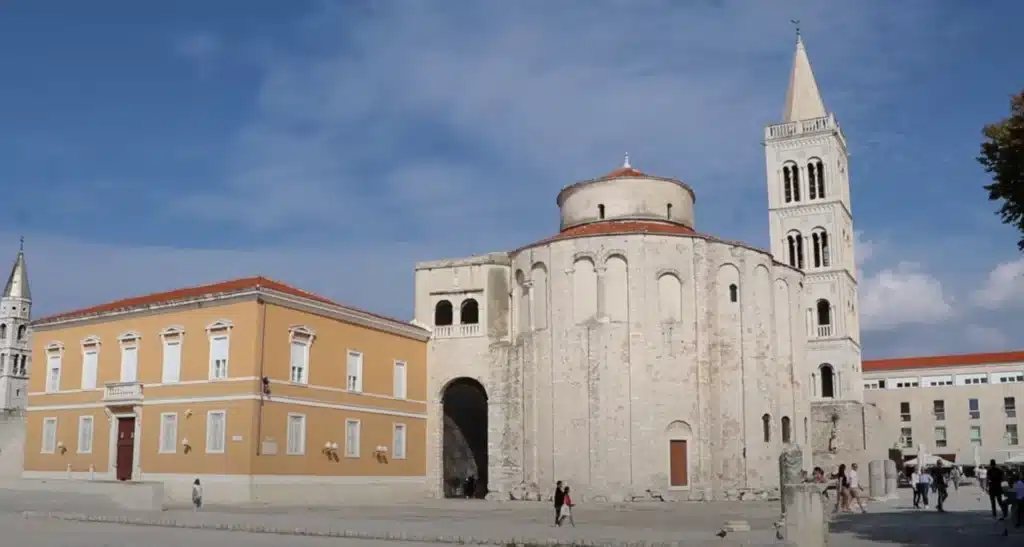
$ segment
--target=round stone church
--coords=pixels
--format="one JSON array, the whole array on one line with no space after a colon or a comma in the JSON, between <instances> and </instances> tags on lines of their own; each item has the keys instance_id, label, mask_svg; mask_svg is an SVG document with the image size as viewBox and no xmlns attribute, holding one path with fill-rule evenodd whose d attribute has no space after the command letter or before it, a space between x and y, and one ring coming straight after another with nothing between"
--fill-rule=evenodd
<instances>
[{"instance_id":1,"label":"round stone church","mask_svg":"<svg viewBox=\"0 0 1024 547\"><path fill-rule=\"evenodd\" d=\"M773 260L770 252L697 233L694 221L695 191L680 180L647 174L628 165L602 176L565 187L556 198L562 216L559 234L508 253L419 264L416 277L417 320L434 330L429 350L430 392L438 394L431 411L428 472L438 495L534 498L562 479L582 498L612 501L650 496L681 499L717 497L716 492L764 490L778 484L777 457L783 444L808 434L809 403L802 380L805 333L802 328L801 271Z\"/></svg>"},{"instance_id":2,"label":"round stone church","mask_svg":"<svg viewBox=\"0 0 1024 547\"><path fill-rule=\"evenodd\" d=\"M787 442L804 446L804 467L862 461L879 439L871 435L862 391L853 235L846 140L834 116L825 109L802 42L798 39L781 123L765 127L770 251L700 233L695 225L695 190L678 179L645 173L628 162L608 174L566 186L559 193L560 233L512 251L417 264L415 280L415 321L432 332L428 347L428 392L427 477L434 496L545 499L557 480L567 482L580 499L615 501L642 499L739 499L764 497L778 488L778 456Z\"/></svg>"}]
</instances>

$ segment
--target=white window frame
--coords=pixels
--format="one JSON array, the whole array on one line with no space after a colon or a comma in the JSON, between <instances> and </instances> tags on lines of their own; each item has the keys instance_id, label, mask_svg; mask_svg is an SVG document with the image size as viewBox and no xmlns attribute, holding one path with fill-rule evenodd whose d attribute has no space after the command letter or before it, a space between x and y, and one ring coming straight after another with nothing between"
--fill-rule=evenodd
<instances>
[{"instance_id":1,"label":"white window frame","mask_svg":"<svg viewBox=\"0 0 1024 547\"><path fill-rule=\"evenodd\" d=\"M46 346L46 374L45 393L56 393L60 391L62 375L64 348L63 344L59 342L52 342ZM57 357L56 376L51 375L52 368L50 358L55 356Z\"/></svg>"},{"instance_id":2,"label":"white window frame","mask_svg":"<svg viewBox=\"0 0 1024 547\"><path fill-rule=\"evenodd\" d=\"M78 416L77 452L79 454L91 454L93 450L93 444L95 433L95 421L93 416L89 415ZM87 442L87 446L83 449L83 440L84 424L89 423Z\"/></svg>"},{"instance_id":3,"label":"white window frame","mask_svg":"<svg viewBox=\"0 0 1024 547\"><path fill-rule=\"evenodd\" d=\"M346 390L351 392L362 393L363 389L363 374L364 354L358 351L349 349L346 353ZM357 359L354 366L355 370L353 375L353 358ZM354 381L351 380L354 375Z\"/></svg>"},{"instance_id":4,"label":"white window frame","mask_svg":"<svg viewBox=\"0 0 1024 547\"><path fill-rule=\"evenodd\" d=\"M309 379L311 347L316 336L315 331L306 326L298 325L289 328L289 381L298 384L308 385ZM292 349L294 345L299 345L303 346L302 363L296 363L292 362Z\"/></svg>"},{"instance_id":5,"label":"white window frame","mask_svg":"<svg viewBox=\"0 0 1024 547\"><path fill-rule=\"evenodd\" d=\"M212 410L207 412L206 427L206 432L205 452L208 454L224 454L226 450L227 427L226 410ZM218 449L211 448L212 443L211 440L216 440L211 435L211 425L214 416L220 416L222 421L221 435L219 440L220 448Z\"/></svg>"},{"instance_id":6,"label":"white window frame","mask_svg":"<svg viewBox=\"0 0 1024 547\"><path fill-rule=\"evenodd\" d=\"M298 413L290 413L287 415L286 430L286 455L305 455L306 451L306 415ZM293 451L292 442L292 425L295 418L299 419L298 440L299 448Z\"/></svg>"},{"instance_id":7,"label":"white window frame","mask_svg":"<svg viewBox=\"0 0 1024 547\"><path fill-rule=\"evenodd\" d=\"M139 357L141 336L135 331L124 333L118 337L121 351L120 382L138 382L140 361ZM127 374L129 370L127 358L130 349L134 352L134 369L130 370L131 374Z\"/></svg>"},{"instance_id":8,"label":"white window frame","mask_svg":"<svg viewBox=\"0 0 1024 547\"><path fill-rule=\"evenodd\" d=\"M345 419L345 458L359 458L361 454L361 421L357 419ZM350 444L349 428L352 424L355 428L355 442Z\"/></svg>"},{"instance_id":9,"label":"white window frame","mask_svg":"<svg viewBox=\"0 0 1024 547\"><path fill-rule=\"evenodd\" d=\"M41 447L40 454L53 454L56 452L56 448L58 435L58 417L44 417L42 424ZM52 424L52 438L48 438L47 429L48 431L49 424Z\"/></svg>"},{"instance_id":10,"label":"white window frame","mask_svg":"<svg viewBox=\"0 0 1024 547\"><path fill-rule=\"evenodd\" d=\"M209 380L222 380L230 377L230 354L232 322L227 319L219 319L206 326L209 343ZM214 341L223 337L225 340L226 354L224 360L223 375L216 375L215 359L214 354Z\"/></svg>"},{"instance_id":11,"label":"white window frame","mask_svg":"<svg viewBox=\"0 0 1024 547\"><path fill-rule=\"evenodd\" d=\"M172 325L160 331L162 353L161 356L162 361L161 370L161 384L177 383L181 381L181 368L183 356L184 328L178 325ZM178 349L178 361L174 367L168 368L169 364L167 358L167 347L177 345ZM176 374L169 374L173 371Z\"/></svg>"},{"instance_id":12,"label":"white window frame","mask_svg":"<svg viewBox=\"0 0 1024 547\"><path fill-rule=\"evenodd\" d=\"M408 366L406 361L399 360L395 360L393 367L393 397L400 399L408 399Z\"/></svg>"},{"instance_id":13,"label":"white window frame","mask_svg":"<svg viewBox=\"0 0 1024 547\"><path fill-rule=\"evenodd\" d=\"M178 414L174 412L160 413L158 454L174 454L177 452L178 434L178 427L179 423ZM173 418L173 438L168 446L168 437L166 424L169 418Z\"/></svg>"},{"instance_id":14,"label":"white window frame","mask_svg":"<svg viewBox=\"0 0 1024 547\"><path fill-rule=\"evenodd\" d=\"M87 337L81 341L82 353L82 367L80 389L85 390L96 389L98 381L99 355L100 353L100 341L99 337L93 335ZM90 371L86 366L88 357L91 353L96 358Z\"/></svg>"},{"instance_id":15,"label":"white window frame","mask_svg":"<svg viewBox=\"0 0 1024 547\"><path fill-rule=\"evenodd\" d=\"M407 451L408 441L407 443L408 428L405 423L393 423L392 442L392 458L398 460L403 460L407 459ZM401 439L399 439L399 431L401 431Z\"/></svg>"}]
</instances>

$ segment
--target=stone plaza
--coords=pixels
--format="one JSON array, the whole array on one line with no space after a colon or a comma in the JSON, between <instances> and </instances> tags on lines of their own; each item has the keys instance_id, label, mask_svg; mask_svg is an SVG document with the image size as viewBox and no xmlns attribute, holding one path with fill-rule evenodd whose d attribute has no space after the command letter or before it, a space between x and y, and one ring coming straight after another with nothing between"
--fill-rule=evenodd
<instances>
[{"instance_id":1,"label":"stone plaza","mask_svg":"<svg viewBox=\"0 0 1024 547\"><path fill-rule=\"evenodd\" d=\"M173 507L161 512L125 511L102 497L22 489L16 482L0 486L0 524L11 543L25 547L163 545L220 546L313 546L349 543L369 547L388 544L397 547L432 544L617 545L670 544L681 545L754 546L787 545L775 537L780 508L778 501L679 503L582 504L575 512L576 527L554 528L552 506L547 502L496 502L480 500L434 500L417 504L323 508L273 508L265 506L206 507L199 513L185 507ZM856 547L882 544L952 546L1003 535L1003 524L993 521L981 489L972 485L951 492L946 513L911 509L910 490L902 489L897 500L868 503L868 514L853 513L832 516L829 546ZM730 533L721 538L716 535L726 521L745 521L751 530ZM1010 536L1024 537L1024 533L1010 528Z\"/></svg>"}]
</instances>

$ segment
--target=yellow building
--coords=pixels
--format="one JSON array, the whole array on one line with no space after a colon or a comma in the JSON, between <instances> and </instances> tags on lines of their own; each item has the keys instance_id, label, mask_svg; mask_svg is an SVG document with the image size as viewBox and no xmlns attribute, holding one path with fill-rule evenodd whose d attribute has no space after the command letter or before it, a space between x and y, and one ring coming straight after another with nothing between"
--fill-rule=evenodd
<instances>
[{"instance_id":1,"label":"yellow building","mask_svg":"<svg viewBox=\"0 0 1024 547\"><path fill-rule=\"evenodd\" d=\"M193 479L200 478L207 502L281 502L379 498L395 500L422 497L426 491L426 331L418 326L354 309L274 281L258 277L132 298L33 321L34 372L29 383L24 476L30 478L77 478L161 481L170 500L188 500Z\"/></svg>"}]
</instances>

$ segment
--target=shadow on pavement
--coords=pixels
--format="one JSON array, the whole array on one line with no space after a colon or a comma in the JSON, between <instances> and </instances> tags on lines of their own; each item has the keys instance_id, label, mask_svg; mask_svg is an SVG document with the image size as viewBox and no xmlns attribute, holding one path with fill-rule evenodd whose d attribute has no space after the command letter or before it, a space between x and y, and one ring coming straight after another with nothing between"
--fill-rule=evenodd
<instances>
[{"instance_id":1,"label":"shadow on pavement","mask_svg":"<svg viewBox=\"0 0 1024 547\"><path fill-rule=\"evenodd\" d=\"M948 547L969 547L968 542L977 541L982 538L1001 538L1006 528L1015 544L1024 538L1024 527L1015 529L1010 521L996 521L988 510L960 510L941 513L933 509L878 513L856 514L845 514L835 517L831 524L831 534L843 534L865 542L886 543L910 546Z\"/></svg>"}]
</instances>

